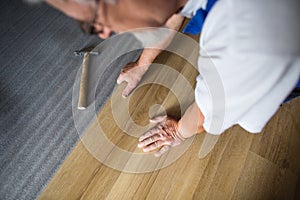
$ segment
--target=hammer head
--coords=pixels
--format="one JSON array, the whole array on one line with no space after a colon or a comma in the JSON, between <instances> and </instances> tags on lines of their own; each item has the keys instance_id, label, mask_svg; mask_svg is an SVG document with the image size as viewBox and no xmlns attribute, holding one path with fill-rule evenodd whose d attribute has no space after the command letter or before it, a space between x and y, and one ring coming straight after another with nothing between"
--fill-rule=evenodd
<instances>
[{"instance_id":1,"label":"hammer head","mask_svg":"<svg viewBox=\"0 0 300 200\"><path fill-rule=\"evenodd\" d=\"M91 48L87 48L77 51L75 51L74 54L76 56L82 56L86 53L88 53L90 55L99 55L99 52L95 51L91 51L94 49L90 47Z\"/></svg>"}]
</instances>

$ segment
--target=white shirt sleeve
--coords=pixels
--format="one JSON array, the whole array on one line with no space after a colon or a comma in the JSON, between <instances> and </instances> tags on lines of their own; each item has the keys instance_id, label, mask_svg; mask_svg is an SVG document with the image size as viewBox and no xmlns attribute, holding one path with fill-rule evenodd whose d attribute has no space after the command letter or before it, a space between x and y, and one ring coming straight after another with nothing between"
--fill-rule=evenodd
<instances>
[{"instance_id":1,"label":"white shirt sleeve","mask_svg":"<svg viewBox=\"0 0 300 200\"><path fill-rule=\"evenodd\" d=\"M198 67L200 74L197 78L197 83L195 91L195 98L197 104L205 116L204 127L207 132L214 134L220 134L233 125L238 124L248 131L254 133L260 132L279 107L284 100L292 90L299 79L300 73L300 42L299 38L300 32L300 23L296 20L300 19L300 1L296 0L246 0L242 1L238 0L218 0L208 15L203 27L200 39L200 56L198 62Z\"/></svg>"},{"instance_id":2,"label":"white shirt sleeve","mask_svg":"<svg viewBox=\"0 0 300 200\"><path fill-rule=\"evenodd\" d=\"M180 13L182 15L188 18L190 18L194 16L198 10L198 9L202 8L204 9L206 8L207 0L189 0L184 7Z\"/></svg>"}]
</instances>

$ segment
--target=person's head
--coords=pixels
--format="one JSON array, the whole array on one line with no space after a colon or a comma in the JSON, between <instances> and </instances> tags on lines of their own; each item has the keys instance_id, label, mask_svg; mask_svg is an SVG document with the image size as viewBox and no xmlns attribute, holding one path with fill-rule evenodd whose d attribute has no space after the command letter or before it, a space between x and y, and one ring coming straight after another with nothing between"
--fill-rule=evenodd
<instances>
[{"instance_id":1,"label":"person's head","mask_svg":"<svg viewBox=\"0 0 300 200\"><path fill-rule=\"evenodd\" d=\"M120 32L136 28L149 27L158 27L163 26L168 19L181 7L184 5L187 0L46 0L47 3L61 11L67 15L81 22L85 25L85 28L89 28L93 27L92 31L102 38L106 38L110 36L113 31Z\"/></svg>"}]
</instances>

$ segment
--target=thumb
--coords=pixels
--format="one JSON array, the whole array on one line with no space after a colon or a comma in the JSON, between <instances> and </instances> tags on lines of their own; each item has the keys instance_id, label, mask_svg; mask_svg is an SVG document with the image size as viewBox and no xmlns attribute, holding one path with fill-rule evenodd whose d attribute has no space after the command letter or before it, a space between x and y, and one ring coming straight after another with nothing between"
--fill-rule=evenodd
<instances>
[{"instance_id":1,"label":"thumb","mask_svg":"<svg viewBox=\"0 0 300 200\"><path fill-rule=\"evenodd\" d=\"M117 79L117 84L120 84L125 81L125 78L123 74L121 73Z\"/></svg>"},{"instance_id":2,"label":"thumb","mask_svg":"<svg viewBox=\"0 0 300 200\"><path fill-rule=\"evenodd\" d=\"M163 154L167 152L170 148L170 146L163 146L159 151L154 154L155 157L159 157Z\"/></svg>"},{"instance_id":3,"label":"thumb","mask_svg":"<svg viewBox=\"0 0 300 200\"><path fill-rule=\"evenodd\" d=\"M158 123L166 121L167 117L167 115L163 115L161 116L157 116L151 119L150 120L151 123Z\"/></svg>"}]
</instances>

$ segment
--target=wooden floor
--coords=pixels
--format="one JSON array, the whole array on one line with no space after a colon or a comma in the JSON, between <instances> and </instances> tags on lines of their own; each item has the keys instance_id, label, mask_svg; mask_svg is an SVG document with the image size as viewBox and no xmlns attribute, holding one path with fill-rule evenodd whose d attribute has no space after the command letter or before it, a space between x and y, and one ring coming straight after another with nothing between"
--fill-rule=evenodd
<instances>
[{"instance_id":1,"label":"wooden floor","mask_svg":"<svg viewBox=\"0 0 300 200\"><path fill-rule=\"evenodd\" d=\"M97 139L95 126L96 122L94 122L74 149L41 195L40 199L162 199L268 199L300 199L299 193L295 192L299 189L300 149L300 98L283 105L261 133L256 135L251 134L245 131L238 126L233 127L220 136L213 150L204 159L199 159L199 151L206 134L197 135L194 139L192 144L182 156L166 167L152 172L142 173L135 173L123 172L106 166L96 159L100 154L90 149L103 145ZM166 112L176 117L180 117L180 98L185 96L184 90L181 94L176 94L175 90L155 84L146 84L136 90L129 100L129 106L125 107L119 105L126 105L121 98L117 106L112 98L118 98L124 85L120 86L98 115L98 121L108 139L117 147L127 152L135 152L141 154L140 150L136 148L137 138L126 134L115 120L116 105L119 115L125 115L128 111L134 123L144 127L148 122L150 109L150 115L164 111L159 105L163 106ZM157 62L171 66L177 73L174 78L184 76L191 86L194 87L197 71L181 58L170 53L165 53L158 57ZM171 78L162 70L152 70L148 73L143 81L160 76L164 78ZM106 156L116 160L123 160L111 151ZM193 94L184 100L184 107L193 101ZM153 162L164 162L171 154L159 159L153 157ZM133 131L132 135L141 135ZM140 164L137 159L136 166ZM89 151L94 152L93 156Z\"/></svg>"}]
</instances>

